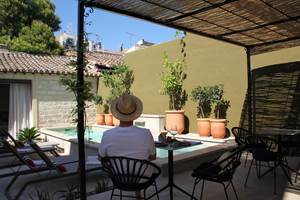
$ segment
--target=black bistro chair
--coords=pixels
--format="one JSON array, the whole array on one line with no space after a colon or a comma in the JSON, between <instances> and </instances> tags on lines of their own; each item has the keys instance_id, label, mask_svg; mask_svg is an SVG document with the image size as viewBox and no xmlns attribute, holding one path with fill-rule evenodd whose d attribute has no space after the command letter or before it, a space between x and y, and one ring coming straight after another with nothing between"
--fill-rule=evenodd
<instances>
[{"instance_id":1,"label":"black bistro chair","mask_svg":"<svg viewBox=\"0 0 300 200\"><path fill-rule=\"evenodd\" d=\"M282 136L281 139L281 143L283 147L283 148L287 150L287 156L291 157L295 157L299 158L300 156L300 145L299 147L300 141L300 136L298 133L297 135L287 136ZM299 161L295 170L297 172L300 170L300 161ZM296 184L298 180L298 174L299 173L295 173L295 177L294 181Z\"/></svg>"},{"instance_id":2,"label":"black bistro chair","mask_svg":"<svg viewBox=\"0 0 300 200\"><path fill-rule=\"evenodd\" d=\"M123 191L131 192L135 192L144 191L144 195L142 199L146 199L146 191L152 184L155 188L156 193L150 196L151 197L156 194L158 199L159 199L156 182L156 178L161 174L161 170L158 166L151 162L147 160L142 160L124 157L102 157L101 160L104 169L109 175L113 183L113 188L111 198L111 200L113 196L119 196L121 200L122 197L139 198L136 196L122 195ZM115 189L120 190L120 194L115 194Z\"/></svg>"},{"instance_id":3,"label":"black bistro chair","mask_svg":"<svg viewBox=\"0 0 300 200\"><path fill-rule=\"evenodd\" d=\"M247 145L247 137L251 134L249 134L248 130L245 129L240 127L233 127L231 130L232 134L235 136L235 140L238 145Z\"/></svg>"},{"instance_id":4,"label":"black bistro chair","mask_svg":"<svg viewBox=\"0 0 300 200\"><path fill-rule=\"evenodd\" d=\"M252 159L247 175L244 185L245 186L246 186L253 162L254 160L256 166L257 176L259 179L271 172L273 172L274 178L274 194L276 194L276 168L280 165L287 178L288 177L289 177L288 173L285 169L282 164L283 164L286 154L284 150L282 149L282 145L276 140L272 138L263 136L256 135L252 135L247 137L248 142L250 146L253 159ZM262 174L261 166L262 168L262 163L266 163L268 168ZM273 163L273 166L270 166L270 163Z\"/></svg>"},{"instance_id":5,"label":"black bistro chair","mask_svg":"<svg viewBox=\"0 0 300 200\"><path fill-rule=\"evenodd\" d=\"M245 168L248 159L249 151L251 149L247 148L250 146L249 145L247 141L247 137L251 134L249 134L248 130L240 127L233 127L231 130L232 134L235 136L235 140L238 145L240 146L244 146L246 151L246 157L244 162L244 166Z\"/></svg>"},{"instance_id":6,"label":"black bistro chair","mask_svg":"<svg viewBox=\"0 0 300 200\"><path fill-rule=\"evenodd\" d=\"M218 158L210 162L207 162L202 164L195 169L194 170L192 174L193 177L196 178L194 183L192 195L194 197L195 188L198 183L202 180L202 185L200 199L202 200L205 180L206 181L210 181L222 184L224 188L226 199L228 200L228 197L227 190L230 184L231 185L235 194L237 200L239 198L238 197L232 181L234 174L237 168L240 164L240 158L241 154L244 149L244 147L238 147L234 149L223 154Z\"/></svg>"}]
</instances>

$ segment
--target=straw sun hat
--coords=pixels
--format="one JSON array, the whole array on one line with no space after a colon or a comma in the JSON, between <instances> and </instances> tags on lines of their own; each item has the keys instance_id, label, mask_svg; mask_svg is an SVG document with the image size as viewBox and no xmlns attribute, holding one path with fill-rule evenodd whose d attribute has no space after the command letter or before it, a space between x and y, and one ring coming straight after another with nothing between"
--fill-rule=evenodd
<instances>
[{"instance_id":1,"label":"straw sun hat","mask_svg":"<svg viewBox=\"0 0 300 200\"><path fill-rule=\"evenodd\" d=\"M122 121L132 121L138 118L142 113L143 109L143 105L140 99L132 95L128 94L123 94L123 95L119 97L119 98L112 102L111 107L111 112L114 117Z\"/></svg>"}]
</instances>

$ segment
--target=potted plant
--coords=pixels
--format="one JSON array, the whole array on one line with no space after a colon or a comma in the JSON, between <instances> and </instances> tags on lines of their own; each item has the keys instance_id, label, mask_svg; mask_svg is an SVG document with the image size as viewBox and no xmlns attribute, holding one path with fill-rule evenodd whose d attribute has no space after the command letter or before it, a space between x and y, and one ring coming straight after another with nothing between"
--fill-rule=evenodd
<instances>
[{"instance_id":1,"label":"potted plant","mask_svg":"<svg viewBox=\"0 0 300 200\"><path fill-rule=\"evenodd\" d=\"M37 139L41 135L37 132L40 131L35 127L31 127L33 128L26 128L19 130L19 133L18 131L17 136L18 140L19 140L25 143L30 143Z\"/></svg>"},{"instance_id":2,"label":"potted plant","mask_svg":"<svg viewBox=\"0 0 300 200\"><path fill-rule=\"evenodd\" d=\"M159 92L163 95L168 95L169 99L169 109L166 113L166 128L169 132L175 128L180 135L184 130L184 110L181 110L185 104L187 100L187 96L188 96L186 92L183 88L183 82L187 77L183 70L185 65L183 61L178 60L171 62L166 54L164 54L163 63L164 71L161 78L162 82L162 90Z\"/></svg>"},{"instance_id":3,"label":"potted plant","mask_svg":"<svg viewBox=\"0 0 300 200\"><path fill-rule=\"evenodd\" d=\"M105 125L110 126L114 125L113 124L113 117L111 113L109 113L109 107L108 103L105 103L103 107L104 118L105 124Z\"/></svg>"},{"instance_id":4,"label":"potted plant","mask_svg":"<svg viewBox=\"0 0 300 200\"><path fill-rule=\"evenodd\" d=\"M105 118L103 113L97 111L99 110L101 105L103 104L103 100L101 96L99 95L98 94L99 100L97 106L96 122L97 125L105 125Z\"/></svg>"},{"instance_id":5,"label":"potted plant","mask_svg":"<svg viewBox=\"0 0 300 200\"><path fill-rule=\"evenodd\" d=\"M213 87L209 86L204 87L198 86L192 90L191 95L191 100L195 102L197 102L197 131L200 136L206 136L206 137L210 136L211 129L210 124L210 117L212 110L212 88Z\"/></svg>"},{"instance_id":6,"label":"potted plant","mask_svg":"<svg viewBox=\"0 0 300 200\"><path fill-rule=\"evenodd\" d=\"M223 96L224 92L224 88L223 85L217 85L213 87L213 97L214 111L215 119L211 119L211 133L214 138L224 138L226 133L226 126L227 122L226 117L228 108L230 107L230 102L229 100L225 100Z\"/></svg>"},{"instance_id":7,"label":"potted plant","mask_svg":"<svg viewBox=\"0 0 300 200\"><path fill-rule=\"evenodd\" d=\"M130 93L131 86L134 80L133 70L130 70L130 67L127 65L121 64L119 65L115 65L112 67L113 71L107 71L103 72L103 79L104 85L110 89L109 94L104 105L104 110L106 114L105 115L105 124L108 125L119 125L119 120L115 118L110 114L109 113L109 106L112 102L113 101L119 97L125 92Z\"/></svg>"}]
</instances>

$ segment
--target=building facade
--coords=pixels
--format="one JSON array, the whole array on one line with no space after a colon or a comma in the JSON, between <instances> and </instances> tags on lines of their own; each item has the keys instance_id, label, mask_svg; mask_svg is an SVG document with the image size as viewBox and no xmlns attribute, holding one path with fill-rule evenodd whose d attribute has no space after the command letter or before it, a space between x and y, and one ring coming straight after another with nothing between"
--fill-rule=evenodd
<instances>
[{"instance_id":1,"label":"building facade","mask_svg":"<svg viewBox=\"0 0 300 200\"><path fill-rule=\"evenodd\" d=\"M66 91L66 88L60 82L61 78L69 77L75 74L75 67L70 65L70 61L75 58L67 56L29 55L31 54L13 52L2 52L0 55L0 90L1 98L0 102L1 128L8 129L14 136L20 128L29 127L65 127L74 126L74 116L71 114L76 105L75 97L73 93ZM101 66L117 60L110 60L110 55L107 56L109 61L105 60L105 55L102 55L102 59L96 60L92 58L87 67L85 80L91 82L92 86L91 90L96 94L98 81L100 73L96 63L100 62ZM86 110L87 118L87 123L91 124L95 124L96 106L92 103L88 103L89 105Z\"/></svg>"}]
</instances>

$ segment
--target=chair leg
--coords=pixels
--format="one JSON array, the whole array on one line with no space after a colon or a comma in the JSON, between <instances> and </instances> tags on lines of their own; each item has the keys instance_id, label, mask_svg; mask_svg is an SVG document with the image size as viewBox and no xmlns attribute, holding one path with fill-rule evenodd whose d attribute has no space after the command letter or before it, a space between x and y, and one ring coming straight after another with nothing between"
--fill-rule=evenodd
<instances>
[{"instance_id":1,"label":"chair leg","mask_svg":"<svg viewBox=\"0 0 300 200\"><path fill-rule=\"evenodd\" d=\"M297 171L298 172L300 168L300 162L299 160L298 166L296 170L296 173ZM297 173L296 174L294 182L297 183L298 173Z\"/></svg>"},{"instance_id":2,"label":"chair leg","mask_svg":"<svg viewBox=\"0 0 300 200\"><path fill-rule=\"evenodd\" d=\"M292 185L293 185L292 181L290 177L289 172L288 173L282 164L280 164L280 166L286 177L290 183ZM289 170L289 169L288 168L288 170Z\"/></svg>"},{"instance_id":3,"label":"chair leg","mask_svg":"<svg viewBox=\"0 0 300 200\"><path fill-rule=\"evenodd\" d=\"M274 192L275 196L277 194L276 189L276 168L274 168ZM274 167L276 166L276 162L274 162Z\"/></svg>"},{"instance_id":4,"label":"chair leg","mask_svg":"<svg viewBox=\"0 0 300 200\"><path fill-rule=\"evenodd\" d=\"M257 161L255 160L256 173L258 178L259 178L259 168L257 164Z\"/></svg>"},{"instance_id":5,"label":"chair leg","mask_svg":"<svg viewBox=\"0 0 300 200\"><path fill-rule=\"evenodd\" d=\"M205 181L203 179L202 183L202 187L201 191L200 200L202 200L203 195L204 185Z\"/></svg>"},{"instance_id":6,"label":"chair leg","mask_svg":"<svg viewBox=\"0 0 300 200\"><path fill-rule=\"evenodd\" d=\"M146 189L148 188L144 189L144 191L143 198L139 198L140 197L142 196L140 196L138 197L138 199L142 199L146 200ZM140 194L140 191L139 192Z\"/></svg>"},{"instance_id":7,"label":"chair leg","mask_svg":"<svg viewBox=\"0 0 300 200\"><path fill-rule=\"evenodd\" d=\"M244 167L246 167L247 159L248 161L248 156L249 152L247 150L246 154L246 158L244 162Z\"/></svg>"},{"instance_id":8,"label":"chair leg","mask_svg":"<svg viewBox=\"0 0 300 200\"><path fill-rule=\"evenodd\" d=\"M223 186L225 192L226 198L228 200L229 200L227 192L227 189L224 183L221 183Z\"/></svg>"},{"instance_id":9,"label":"chair leg","mask_svg":"<svg viewBox=\"0 0 300 200\"><path fill-rule=\"evenodd\" d=\"M115 188L113 187L111 195L110 200L112 200L112 196L113 198Z\"/></svg>"},{"instance_id":10,"label":"chair leg","mask_svg":"<svg viewBox=\"0 0 300 200\"><path fill-rule=\"evenodd\" d=\"M237 200L238 200L238 196L234 186L232 182L232 180L230 180L231 185L235 194Z\"/></svg>"},{"instance_id":11,"label":"chair leg","mask_svg":"<svg viewBox=\"0 0 300 200\"><path fill-rule=\"evenodd\" d=\"M196 186L199 182L200 181L196 178L194 182L192 193L191 197L192 195L191 200L193 200L195 189Z\"/></svg>"},{"instance_id":12,"label":"chair leg","mask_svg":"<svg viewBox=\"0 0 300 200\"><path fill-rule=\"evenodd\" d=\"M159 200L159 196L156 182L155 180L154 185L157 197L158 200Z\"/></svg>"},{"instance_id":13,"label":"chair leg","mask_svg":"<svg viewBox=\"0 0 300 200\"><path fill-rule=\"evenodd\" d=\"M261 178L261 161L258 161L258 177Z\"/></svg>"},{"instance_id":14,"label":"chair leg","mask_svg":"<svg viewBox=\"0 0 300 200\"><path fill-rule=\"evenodd\" d=\"M251 169L253 162L253 158L252 161L251 161L247 175L244 185L245 188L248 180L248 179Z\"/></svg>"}]
</instances>

